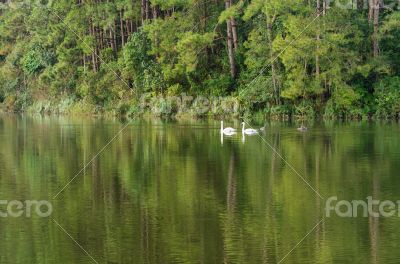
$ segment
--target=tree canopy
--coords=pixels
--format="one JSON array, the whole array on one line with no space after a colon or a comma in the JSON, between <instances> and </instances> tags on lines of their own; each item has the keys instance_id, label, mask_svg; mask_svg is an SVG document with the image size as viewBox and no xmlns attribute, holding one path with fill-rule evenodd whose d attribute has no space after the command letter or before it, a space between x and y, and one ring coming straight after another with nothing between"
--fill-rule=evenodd
<instances>
[{"instance_id":1,"label":"tree canopy","mask_svg":"<svg viewBox=\"0 0 400 264\"><path fill-rule=\"evenodd\" d=\"M195 96L202 95L233 96L241 100L245 112L260 111L267 114L286 115L317 115L329 117L399 117L400 81L400 19L398 1L352 1L347 5L337 1L317 0L302 1L292 0L211 0L64 0L52 1L0 0L0 96L3 101L10 98L22 108L43 98L73 98L77 100L85 100L101 107L111 107L121 101L128 101L147 93L157 96L188 94Z\"/></svg>"}]
</instances>

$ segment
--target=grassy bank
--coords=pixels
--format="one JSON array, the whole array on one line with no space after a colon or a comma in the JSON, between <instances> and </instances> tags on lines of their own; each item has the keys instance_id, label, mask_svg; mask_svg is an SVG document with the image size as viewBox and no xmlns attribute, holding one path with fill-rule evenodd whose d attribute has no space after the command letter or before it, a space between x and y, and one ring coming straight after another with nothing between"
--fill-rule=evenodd
<instances>
[{"instance_id":1,"label":"grassy bank","mask_svg":"<svg viewBox=\"0 0 400 264\"><path fill-rule=\"evenodd\" d=\"M6 112L21 112L47 114L76 115L96 115L123 116L127 117L141 115L150 115L160 117L192 117L196 118L203 117L219 117L223 116L238 117L244 114L245 110L238 100L234 97L215 97L209 98L200 96L196 97L184 95L167 97L163 96L155 96L151 94L146 94L138 99L125 99L111 102L103 105L95 104L89 100L69 97L54 99L34 99L24 100L26 97L7 97L1 105L1 109Z\"/></svg>"},{"instance_id":2,"label":"grassy bank","mask_svg":"<svg viewBox=\"0 0 400 264\"><path fill-rule=\"evenodd\" d=\"M260 120L268 119L273 120L339 120L386 120L390 119L395 120L399 119L399 115L390 108L382 108L372 113L363 111L363 109L355 108L349 111L336 114L329 105L322 109L317 109L309 105L284 105L259 108L261 107L253 108L251 103L247 101L243 101L240 97L215 97L191 96L183 94L179 96L159 96L149 93L137 98L123 99L107 103L102 105L94 103L87 99L79 99L72 97L64 97L48 99L44 98L37 98L26 96L19 96L7 97L0 105L0 109L4 112L23 112L37 114L76 115L133 117L134 116L150 116L171 118L176 117L201 118L205 117L216 118L226 117L233 118L245 117L246 118Z\"/></svg>"}]
</instances>

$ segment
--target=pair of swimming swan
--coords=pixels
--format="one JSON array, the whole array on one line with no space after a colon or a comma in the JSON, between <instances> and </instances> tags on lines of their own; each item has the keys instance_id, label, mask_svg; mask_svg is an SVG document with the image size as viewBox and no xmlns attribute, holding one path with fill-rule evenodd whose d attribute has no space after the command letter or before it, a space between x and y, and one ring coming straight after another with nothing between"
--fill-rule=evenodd
<instances>
[{"instance_id":1,"label":"pair of swimming swan","mask_svg":"<svg viewBox=\"0 0 400 264\"><path fill-rule=\"evenodd\" d=\"M229 136L234 135L237 131L237 129L230 127L224 128L223 123L223 121L221 121L221 134L227 135ZM253 135L258 134L258 130L250 128L249 129L245 129L245 122L242 122L242 134L251 135ZM297 130L302 132L306 132L308 129L306 126L302 125L300 126L302 127L297 128ZM265 126L259 129L261 131L265 131L266 127Z\"/></svg>"},{"instance_id":2,"label":"pair of swimming swan","mask_svg":"<svg viewBox=\"0 0 400 264\"><path fill-rule=\"evenodd\" d=\"M224 128L223 123L223 121L221 121L221 134L228 135L228 136L236 134L237 130L237 129L230 127L228 127ZM251 135L253 135L258 134L258 130L250 128L245 129L245 122L242 122L242 134Z\"/></svg>"}]
</instances>

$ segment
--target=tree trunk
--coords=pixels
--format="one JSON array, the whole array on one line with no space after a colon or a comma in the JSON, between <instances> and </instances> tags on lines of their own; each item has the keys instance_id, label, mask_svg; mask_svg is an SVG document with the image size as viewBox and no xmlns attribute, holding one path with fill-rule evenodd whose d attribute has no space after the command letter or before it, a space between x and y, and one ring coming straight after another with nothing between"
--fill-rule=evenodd
<instances>
[{"instance_id":1,"label":"tree trunk","mask_svg":"<svg viewBox=\"0 0 400 264\"><path fill-rule=\"evenodd\" d=\"M112 48L114 56L117 54L116 49L116 47L114 41L113 32L111 27L109 30L110 43L110 47Z\"/></svg>"},{"instance_id":2,"label":"tree trunk","mask_svg":"<svg viewBox=\"0 0 400 264\"><path fill-rule=\"evenodd\" d=\"M319 52L320 39L320 35L319 26L317 26L317 33L316 40L317 38L316 45L316 56L315 60L316 66L316 78L319 79L320 71L320 67L319 56L318 52ZM321 7L320 0L317 0L317 14L319 17L321 13L320 12ZM320 21L318 18L318 22Z\"/></svg>"},{"instance_id":3,"label":"tree trunk","mask_svg":"<svg viewBox=\"0 0 400 264\"><path fill-rule=\"evenodd\" d=\"M379 21L380 4L380 0L374 0L373 19L374 32L373 33L373 54L374 58L377 58L379 55L379 39L378 41Z\"/></svg>"},{"instance_id":4,"label":"tree trunk","mask_svg":"<svg viewBox=\"0 0 400 264\"><path fill-rule=\"evenodd\" d=\"M158 17L158 10L157 6L154 6L152 9L153 15L153 19L157 19Z\"/></svg>"},{"instance_id":5,"label":"tree trunk","mask_svg":"<svg viewBox=\"0 0 400 264\"><path fill-rule=\"evenodd\" d=\"M127 38L128 40L130 35L131 35L129 23L129 20L126 20L125 22L125 26L127 34Z\"/></svg>"},{"instance_id":6,"label":"tree trunk","mask_svg":"<svg viewBox=\"0 0 400 264\"><path fill-rule=\"evenodd\" d=\"M86 73L86 56L84 53L83 58L83 72Z\"/></svg>"},{"instance_id":7,"label":"tree trunk","mask_svg":"<svg viewBox=\"0 0 400 264\"><path fill-rule=\"evenodd\" d=\"M150 17L150 5L149 0L145 0L145 15L146 13L145 17L147 21Z\"/></svg>"},{"instance_id":8,"label":"tree trunk","mask_svg":"<svg viewBox=\"0 0 400 264\"><path fill-rule=\"evenodd\" d=\"M98 33L100 40L99 47L100 45L100 50L103 50L104 48L104 37L103 30L100 28L98 28Z\"/></svg>"},{"instance_id":9,"label":"tree trunk","mask_svg":"<svg viewBox=\"0 0 400 264\"><path fill-rule=\"evenodd\" d=\"M236 22L234 18L231 19L232 34L234 47L235 51L239 50L238 49L238 39L237 30L237 26Z\"/></svg>"},{"instance_id":10,"label":"tree trunk","mask_svg":"<svg viewBox=\"0 0 400 264\"><path fill-rule=\"evenodd\" d=\"M132 34L134 31L133 19L130 19L130 30Z\"/></svg>"},{"instance_id":11,"label":"tree trunk","mask_svg":"<svg viewBox=\"0 0 400 264\"><path fill-rule=\"evenodd\" d=\"M234 48L232 36L232 31L231 22L229 19L227 22L227 38L228 52L230 67L231 76L234 80L236 77L236 67L234 53Z\"/></svg>"},{"instance_id":12,"label":"tree trunk","mask_svg":"<svg viewBox=\"0 0 400 264\"><path fill-rule=\"evenodd\" d=\"M203 9L202 7L203 13L203 18L201 20L201 25L202 33L205 33L207 30L207 22L208 14L208 10L207 6L208 6L206 2L203 3Z\"/></svg>"},{"instance_id":13,"label":"tree trunk","mask_svg":"<svg viewBox=\"0 0 400 264\"><path fill-rule=\"evenodd\" d=\"M115 53L117 53L118 49L117 42L116 31L117 29L116 22L114 19L114 23L112 29L112 42L115 44L113 44L115 48Z\"/></svg>"},{"instance_id":14,"label":"tree trunk","mask_svg":"<svg viewBox=\"0 0 400 264\"><path fill-rule=\"evenodd\" d=\"M122 48L125 44L124 29L123 15L123 11L121 9L120 14L120 28L121 38Z\"/></svg>"},{"instance_id":15,"label":"tree trunk","mask_svg":"<svg viewBox=\"0 0 400 264\"><path fill-rule=\"evenodd\" d=\"M142 24L144 24L144 22L150 18L150 4L148 0L141 0L141 14Z\"/></svg>"},{"instance_id":16,"label":"tree trunk","mask_svg":"<svg viewBox=\"0 0 400 264\"><path fill-rule=\"evenodd\" d=\"M141 15L142 25L143 25L146 19L145 11L146 5L146 0L142 0L141 3Z\"/></svg>"},{"instance_id":17,"label":"tree trunk","mask_svg":"<svg viewBox=\"0 0 400 264\"><path fill-rule=\"evenodd\" d=\"M368 4L369 3L368 21L370 22L371 24L373 20L374 8L374 0L369 0Z\"/></svg>"},{"instance_id":18,"label":"tree trunk","mask_svg":"<svg viewBox=\"0 0 400 264\"><path fill-rule=\"evenodd\" d=\"M92 21L90 19L89 24L89 30L91 37L92 35L95 40L95 43L96 47L92 47L92 63L93 71L96 72L97 72L97 51L96 53L97 47L97 40L95 30L95 28Z\"/></svg>"},{"instance_id":19,"label":"tree trunk","mask_svg":"<svg viewBox=\"0 0 400 264\"><path fill-rule=\"evenodd\" d=\"M278 86L276 72L276 67L272 43L273 43L272 25L274 22L275 18L272 19L272 21L269 21L267 17L267 33L269 49L271 64L271 73L272 83L274 91L275 101L277 105L280 105L280 92Z\"/></svg>"},{"instance_id":20,"label":"tree trunk","mask_svg":"<svg viewBox=\"0 0 400 264\"><path fill-rule=\"evenodd\" d=\"M237 24L235 18L232 17L230 20L231 20L232 34L233 42L235 51L237 51L238 47L238 39L237 28ZM233 4L233 0L229 0L229 6L230 8Z\"/></svg>"},{"instance_id":21,"label":"tree trunk","mask_svg":"<svg viewBox=\"0 0 400 264\"><path fill-rule=\"evenodd\" d=\"M229 18L226 23L227 23L227 40L228 54L230 66L230 71L232 79L235 79L236 77L236 69L234 53L234 47L232 33L232 26L231 21ZM226 8L227 10L230 6L230 0L226 0L225 2Z\"/></svg>"}]
</instances>

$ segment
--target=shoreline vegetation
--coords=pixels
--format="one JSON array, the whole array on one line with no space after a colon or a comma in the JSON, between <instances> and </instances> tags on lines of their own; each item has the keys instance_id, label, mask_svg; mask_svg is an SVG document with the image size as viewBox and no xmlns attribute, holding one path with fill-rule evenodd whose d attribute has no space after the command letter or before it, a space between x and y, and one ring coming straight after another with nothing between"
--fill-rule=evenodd
<instances>
[{"instance_id":1,"label":"shoreline vegetation","mask_svg":"<svg viewBox=\"0 0 400 264\"><path fill-rule=\"evenodd\" d=\"M261 121L303 121L307 120L311 122L320 120L331 121L337 120L348 121L367 121L400 120L399 116L391 118L356 114L352 115L340 116L342 117L318 115L313 112L309 113L293 109L289 109L284 112L280 112L275 109L267 109L254 112L248 111L238 99L234 97L218 97L212 98L188 96L184 94L180 96L166 97L153 97L150 95L144 95L139 100L121 101L108 107L92 104L84 100L76 101L70 98L57 100L41 100L33 102L31 104L16 108L15 102L11 105L6 102L0 103L0 111L6 113L22 113L48 115L83 116L96 116L128 118L139 117L146 117L187 119L210 118L214 119L227 118L234 118L232 119L245 118Z\"/></svg>"},{"instance_id":2,"label":"shoreline vegetation","mask_svg":"<svg viewBox=\"0 0 400 264\"><path fill-rule=\"evenodd\" d=\"M316 0L306 1L290 0L252 1L232 0L218 1L196 0L124 0L72 1L0 0L0 102L4 111L41 113L131 116L142 114L171 117L178 116L203 117L258 117L281 120L296 119L400 119L400 1L349 1L352 5L346 5L341 1Z\"/></svg>"}]
</instances>

